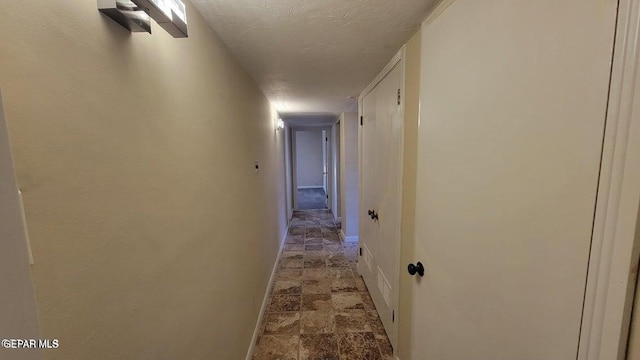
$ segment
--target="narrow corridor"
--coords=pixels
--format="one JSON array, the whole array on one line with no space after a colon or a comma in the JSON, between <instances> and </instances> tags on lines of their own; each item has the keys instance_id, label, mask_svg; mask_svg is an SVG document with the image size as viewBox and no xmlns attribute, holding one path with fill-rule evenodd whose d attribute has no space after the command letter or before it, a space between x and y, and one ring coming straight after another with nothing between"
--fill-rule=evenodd
<instances>
[{"instance_id":1,"label":"narrow corridor","mask_svg":"<svg viewBox=\"0 0 640 360\"><path fill-rule=\"evenodd\" d=\"M383 360L392 359L392 348L364 282L356 271L358 252L357 243L340 242L337 228L330 211L326 210L295 211L280 261L272 291L262 323L253 358L255 360Z\"/></svg>"}]
</instances>

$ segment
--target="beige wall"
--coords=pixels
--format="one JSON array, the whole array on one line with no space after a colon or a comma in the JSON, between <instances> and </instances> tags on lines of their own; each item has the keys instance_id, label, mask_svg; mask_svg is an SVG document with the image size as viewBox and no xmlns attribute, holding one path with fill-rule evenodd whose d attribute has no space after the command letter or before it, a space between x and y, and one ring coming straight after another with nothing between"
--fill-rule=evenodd
<instances>
[{"instance_id":1,"label":"beige wall","mask_svg":"<svg viewBox=\"0 0 640 360\"><path fill-rule=\"evenodd\" d=\"M32 271L43 337L60 339L61 348L45 352L47 359L196 359L237 360L245 357L285 225L282 132L274 132L272 108L260 90L189 3L189 39L173 39L154 22L152 34L131 34L96 10L96 2L83 0L55 1L40 0L24 2L1 1L0 86L3 90L19 185L23 191L35 262ZM260 174L254 174L254 159L260 162Z\"/></svg>"},{"instance_id":2,"label":"beige wall","mask_svg":"<svg viewBox=\"0 0 640 360\"><path fill-rule=\"evenodd\" d=\"M417 142L419 107L420 75L421 43L421 32L419 29L406 44L405 75L404 144L403 184L401 225L400 284L399 325L399 333L398 354L401 359L406 359L410 358L411 340L411 303L414 278L406 275L405 265L417 261L413 258L414 248L415 198L416 190L417 152Z\"/></svg>"}]
</instances>

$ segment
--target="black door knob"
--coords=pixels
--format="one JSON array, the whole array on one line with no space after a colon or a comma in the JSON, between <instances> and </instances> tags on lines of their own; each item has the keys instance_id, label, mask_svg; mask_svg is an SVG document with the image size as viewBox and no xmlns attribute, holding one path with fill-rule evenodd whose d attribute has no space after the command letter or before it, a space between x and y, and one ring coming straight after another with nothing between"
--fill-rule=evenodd
<instances>
[{"instance_id":1,"label":"black door knob","mask_svg":"<svg viewBox=\"0 0 640 360\"><path fill-rule=\"evenodd\" d=\"M371 218L375 221L379 220L378 219L378 214L374 211L372 215L371 214Z\"/></svg>"},{"instance_id":2,"label":"black door knob","mask_svg":"<svg viewBox=\"0 0 640 360\"><path fill-rule=\"evenodd\" d=\"M424 267L422 263L418 261L416 265L412 264L409 264L408 267L408 271L410 275L414 275L417 273L420 277L424 276Z\"/></svg>"},{"instance_id":3,"label":"black door knob","mask_svg":"<svg viewBox=\"0 0 640 360\"><path fill-rule=\"evenodd\" d=\"M374 212L373 210L368 210L368 214L371 218L373 216Z\"/></svg>"}]
</instances>

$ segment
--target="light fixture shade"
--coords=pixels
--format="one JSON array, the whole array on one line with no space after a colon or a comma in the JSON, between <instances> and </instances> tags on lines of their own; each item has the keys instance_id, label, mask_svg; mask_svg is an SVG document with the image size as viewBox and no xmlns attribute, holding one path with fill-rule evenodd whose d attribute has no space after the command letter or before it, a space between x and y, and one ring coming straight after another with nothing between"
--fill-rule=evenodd
<instances>
[{"instance_id":1,"label":"light fixture shade","mask_svg":"<svg viewBox=\"0 0 640 360\"><path fill-rule=\"evenodd\" d=\"M145 12L138 8L136 4L128 0L98 0L97 2L99 11L106 15L127 29L132 32L144 32L151 33L150 16Z\"/></svg>"},{"instance_id":2,"label":"light fixture shade","mask_svg":"<svg viewBox=\"0 0 640 360\"><path fill-rule=\"evenodd\" d=\"M183 2L179 0L130 0L146 11L149 15L154 20L169 33L174 37L179 38L183 38L188 37L187 25L186 8Z\"/></svg>"},{"instance_id":3,"label":"light fixture shade","mask_svg":"<svg viewBox=\"0 0 640 360\"><path fill-rule=\"evenodd\" d=\"M277 130L285 129L284 128L284 122L281 118L277 119L276 126Z\"/></svg>"}]
</instances>

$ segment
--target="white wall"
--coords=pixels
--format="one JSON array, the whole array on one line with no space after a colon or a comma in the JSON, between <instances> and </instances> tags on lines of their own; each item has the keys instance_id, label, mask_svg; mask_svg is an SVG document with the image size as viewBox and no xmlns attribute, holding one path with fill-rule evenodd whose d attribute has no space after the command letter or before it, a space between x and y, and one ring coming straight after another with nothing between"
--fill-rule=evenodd
<instances>
[{"instance_id":1,"label":"white wall","mask_svg":"<svg viewBox=\"0 0 640 360\"><path fill-rule=\"evenodd\" d=\"M38 322L30 271L26 242L17 188L2 103L2 99L0 94L0 227L0 273L2 277L0 284L0 333L0 339L26 339L39 337ZM30 360L41 359L41 354L39 350L30 351L6 349L0 347L0 359Z\"/></svg>"},{"instance_id":2,"label":"white wall","mask_svg":"<svg viewBox=\"0 0 640 360\"><path fill-rule=\"evenodd\" d=\"M340 169L341 205L342 231L346 237L358 237L358 232L359 191L358 186L358 130L359 122L357 113L343 113L340 118Z\"/></svg>"},{"instance_id":3,"label":"white wall","mask_svg":"<svg viewBox=\"0 0 640 360\"><path fill-rule=\"evenodd\" d=\"M323 145L322 130L296 130L295 133L296 138L295 145L296 157L295 155L296 166L297 188L310 187L323 187Z\"/></svg>"}]
</instances>

